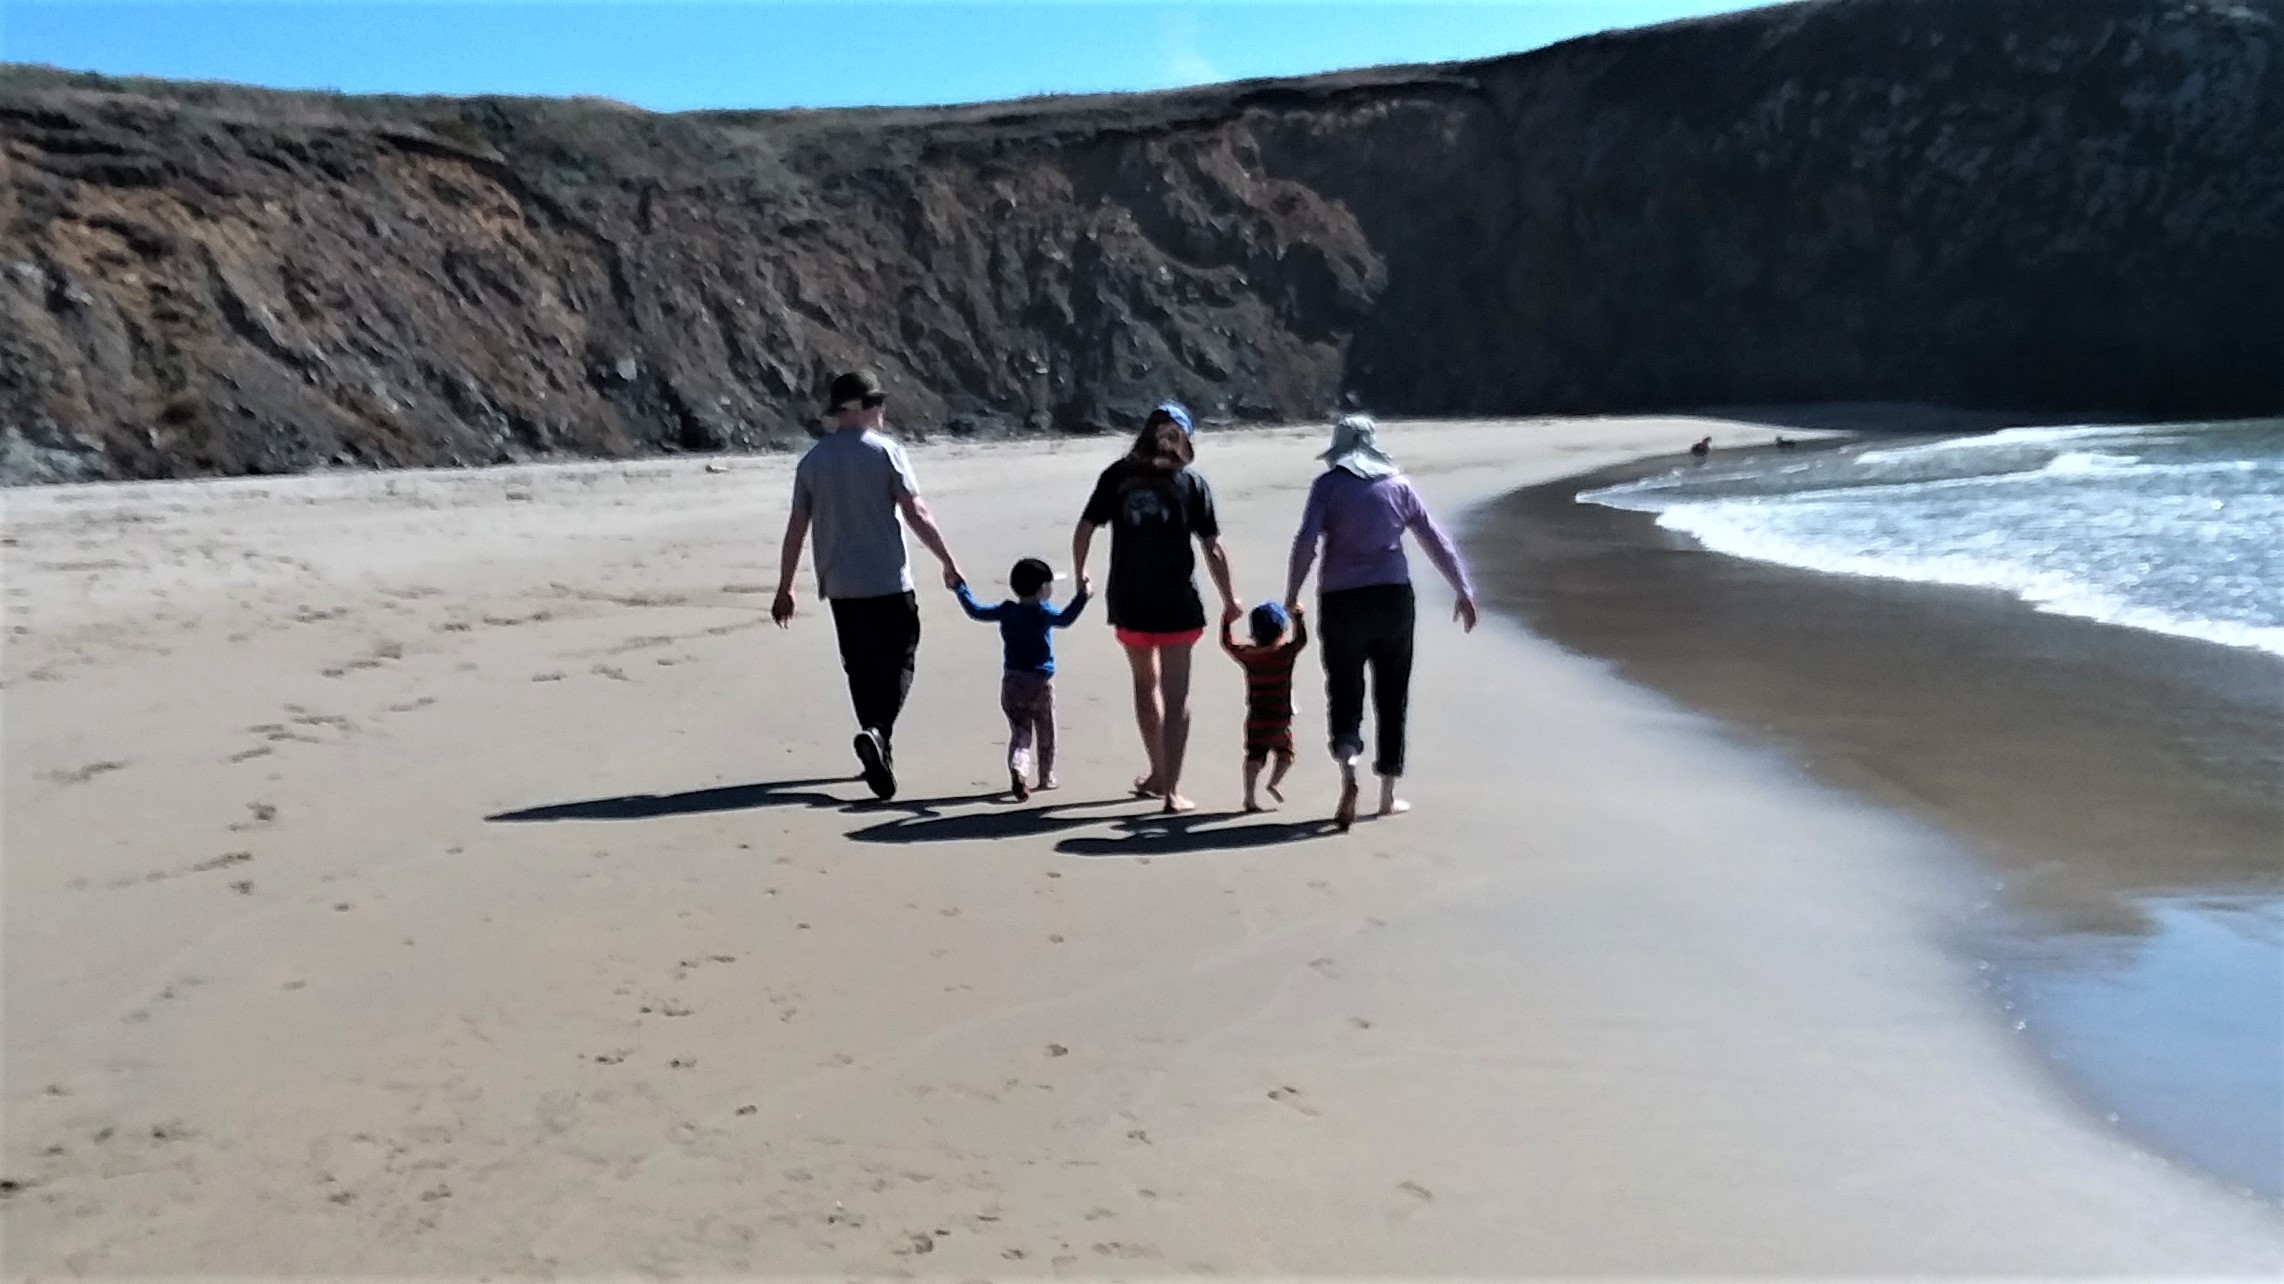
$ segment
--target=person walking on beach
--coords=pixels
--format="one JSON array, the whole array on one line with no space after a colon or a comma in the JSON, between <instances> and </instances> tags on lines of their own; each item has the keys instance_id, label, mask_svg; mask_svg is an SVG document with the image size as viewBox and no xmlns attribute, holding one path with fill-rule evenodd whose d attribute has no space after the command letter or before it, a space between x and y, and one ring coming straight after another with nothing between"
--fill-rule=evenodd
<instances>
[{"instance_id":1,"label":"person walking on beach","mask_svg":"<svg viewBox=\"0 0 2284 1284\"><path fill-rule=\"evenodd\" d=\"M1091 584L1083 578L1072 601L1058 612L1050 606L1049 595L1054 575L1046 561L1028 557L1015 564L1008 581L1017 598L986 607L978 602L963 581L954 590L963 608L973 620L999 623L1003 644L1002 708L1009 724L1007 759L1011 791L1017 801L1027 800L1031 793L1027 772L1035 745L1038 790L1057 789L1053 629L1068 627L1076 621L1091 597Z\"/></svg>"},{"instance_id":2,"label":"person walking on beach","mask_svg":"<svg viewBox=\"0 0 2284 1284\"><path fill-rule=\"evenodd\" d=\"M866 784L883 800L895 795L892 735L915 674L921 621L898 514L941 563L946 588L955 588L964 579L924 501L902 447L882 432L886 393L877 375L867 369L838 375L830 386L826 412L836 429L813 445L797 466L772 618L783 629L796 613L795 581L805 541L813 529L819 596L829 602L859 731L853 743Z\"/></svg>"},{"instance_id":3,"label":"person walking on beach","mask_svg":"<svg viewBox=\"0 0 2284 1284\"><path fill-rule=\"evenodd\" d=\"M1470 632L1478 622L1472 588L1455 549L1408 480L1378 444L1376 423L1367 415L1351 415L1337 422L1331 447L1320 456L1329 464L1311 488L1291 554L1286 600L1288 609L1298 610L1300 595L1322 543L1323 561L1319 584L1319 637L1326 676L1330 746L1341 773L1341 792L1334 823L1344 831L1355 822L1358 800L1357 763L1364 750L1361 730L1368 669L1375 712L1377 748L1374 770L1381 778L1380 816L1392 816L1410 809L1395 793L1406 764L1406 723L1415 620L1415 601L1402 536L1409 530L1458 596L1453 616Z\"/></svg>"},{"instance_id":4,"label":"person walking on beach","mask_svg":"<svg viewBox=\"0 0 2284 1284\"><path fill-rule=\"evenodd\" d=\"M1233 621L1225 618L1221 626L1222 648L1246 670L1247 710L1245 722L1244 811L1260 812L1257 793L1262 770L1275 760L1265 789L1277 804L1284 801L1280 786L1294 762L1292 679L1297 656L1309 641L1305 613L1270 601L1255 607L1248 618L1251 645L1238 645L1232 634Z\"/></svg>"},{"instance_id":5,"label":"person walking on beach","mask_svg":"<svg viewBox=\"0 0 2284 1284\"><path fill-rule=\"evenodd\" d=\"M1206 619L1194 576L1193 539L1204 552L1207 567L1222 600L1225 621L1240 617L1209 484L1194 468L1193 422L1186 408L1169 400L1152 409L1128 453L1101 473L1073 535L1073 567L1083 583L1095 530L1112 527L1110 569L1105 593L1108 617L1130 662L1137 724L1148 759L1148 772L1133 783L1138 796L1161 798L1168 813L1195 809L1179 788L1188 735L1192 650L1203 635Z\"/></svg>"}]
</instances>

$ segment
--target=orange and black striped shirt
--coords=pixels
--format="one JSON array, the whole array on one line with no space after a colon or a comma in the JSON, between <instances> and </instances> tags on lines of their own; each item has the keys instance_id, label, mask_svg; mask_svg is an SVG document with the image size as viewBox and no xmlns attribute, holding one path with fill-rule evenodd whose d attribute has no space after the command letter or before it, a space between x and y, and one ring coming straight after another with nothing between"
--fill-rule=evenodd
<instances>
[{"instance_id":1,"label":"orange and black striped shirt","mask_svg":"<svg viewBox=\"0 0 2284 1284\"><path fill-rule=\"evenodd\" d=\"M1295 662L1308 641L1305 619L1294 618L1291 638L1282 645L1266 647L1241 645L1234 640L1229 621L1222 623L1221 645L1246 671L1247 688L1246 747L1248 757L1274 752L1293 753L1292 726L1293 719L1292 684Z\"/></svg>"}]
</instances>

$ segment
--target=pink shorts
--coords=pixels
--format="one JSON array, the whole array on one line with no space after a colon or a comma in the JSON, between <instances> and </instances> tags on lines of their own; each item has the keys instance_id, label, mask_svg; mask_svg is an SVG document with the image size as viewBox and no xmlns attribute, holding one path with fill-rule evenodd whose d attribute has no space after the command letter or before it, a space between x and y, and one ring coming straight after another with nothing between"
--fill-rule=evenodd
<instances>
[{"instance_id":1,"label":"pink shorts","mask_svg":"<svg viewBox=\"0 0 2284 1284\"><path fill-rule=\"evenodd\" d=\"M1202 638L1205 631L1201 628L1177 632L1143 632L1121 628L1114 629L1117 640L1126 647L1136 649L1157 649L1195 646Z\"/></svg>"}]
</instances>

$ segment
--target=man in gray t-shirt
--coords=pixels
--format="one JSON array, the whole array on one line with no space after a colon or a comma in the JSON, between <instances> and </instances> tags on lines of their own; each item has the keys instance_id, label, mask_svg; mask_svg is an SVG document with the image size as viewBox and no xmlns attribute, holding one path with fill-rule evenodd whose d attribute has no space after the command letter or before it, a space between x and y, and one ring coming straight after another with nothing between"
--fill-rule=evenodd
<instances>
[{"instance_id":1,"label":"man in gray t-shirt","mask_svg":"<svg viewBox=\"0 0 2284 1284\"><path fill-rule=\"evenodd\" d=\"M902 447L882 433L885 393L876 374L860 370L836 377L827 402L836 430L815 444L797 465L792 505L782 548L781 576L772 612L776 624L786 628L796 609L795 581L805 540L813 528L819 593L830 605L859 729L854 743L867 784L883 799L895 795L891 735L914 675L921 626L898 513L942 564L946 587L956 586L963 577L922 499Z\"/></svg>"}]
</instances>

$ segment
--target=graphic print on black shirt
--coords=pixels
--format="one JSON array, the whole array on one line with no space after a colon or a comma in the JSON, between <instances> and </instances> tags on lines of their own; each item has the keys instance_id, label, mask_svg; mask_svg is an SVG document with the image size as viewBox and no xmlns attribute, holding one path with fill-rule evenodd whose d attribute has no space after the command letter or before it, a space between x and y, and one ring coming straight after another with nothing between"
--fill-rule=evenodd
<instances>
[{"instance_id":1,"label":"graphic print on black shirt","mask_svg":"<svg viewBox=\"0 0 2284 1284\"><path fill-rule=\"evenodd\" d=\"M1195 583L1193 538L1218 538L1219 530L1210 488L1202 476L1189 468L1171 474L1122 460L1103 472L1081 518L1091 526L1111 526L1112 542L1106 597L1108 618L1114 626L1138 632L1171 633L1204 628L1206 615Z\"/></svg>"}]
</instances>

